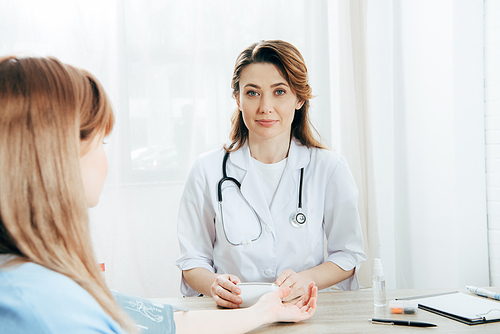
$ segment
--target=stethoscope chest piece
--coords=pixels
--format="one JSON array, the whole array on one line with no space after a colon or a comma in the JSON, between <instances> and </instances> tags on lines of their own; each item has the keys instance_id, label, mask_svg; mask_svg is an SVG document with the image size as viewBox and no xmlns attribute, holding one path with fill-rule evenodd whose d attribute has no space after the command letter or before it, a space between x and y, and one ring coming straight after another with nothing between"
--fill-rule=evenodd
<instances>
[{"instance_id":1,"label":"stethoscope chest piece","mask_svg":"<svg viewBox=\"0 0 500 334\"><path fill-rule=\"evenodd\" d=\"M303 227L306 222L307 219L305 214L302 211L301 213L300 209L295 212L293 212L290 216L290 222L292 226L296 228L300 228Z\"/></svg>"}]
</instances>

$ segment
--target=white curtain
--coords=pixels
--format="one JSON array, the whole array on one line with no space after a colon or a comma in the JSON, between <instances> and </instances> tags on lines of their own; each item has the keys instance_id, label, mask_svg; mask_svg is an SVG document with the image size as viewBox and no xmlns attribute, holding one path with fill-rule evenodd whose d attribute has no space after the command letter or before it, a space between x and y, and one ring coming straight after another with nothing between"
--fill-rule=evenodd
<instances>
[{"instance_id":1,"label":"white curtain","mask_svg":"<svg viewBox=\"0 0 500 334\"><path fill-rule=\"evenodd\" d=\"M230 82L235 57L248 45L262 39L284 39L297 46L308 64L313 91L312 110L313 122L328 145L347 157L360 190L360 207L369 259L359 273L362 286L370 286L371 258L381 256L389 288L461 287L467 284L488 285L488 249L487 245L484 149L483 1L456 0L298 1L145 1L133 0L39 1L20 0L0 3L0 54L23 53L55 56L66 62L88 69L100 79L110 95L116 111L117 125L106 146L110 163L109 176L99 205L90 211L93 237L98 261L107 263L106 277L111 288L146 297L179 296L180 272L173 264L179 253L176 237L177 208L188 168L199 153L220 146L227 141L231 113L236 104L231 97Z\"/></svg>"},{"instance_id":2,"label":"white curtain","mask_svg":"<svg viewBox=\"0 0 500 334\"><path fill-rule=\"evenodd\" d=\"M486 0L484 4L485 8L484 22L485 30L485 112L486 161L487 181L488 219L488 227L490 279L491 286L500 286L500 36L500 2L493 0Z\"/></svg>"},{"instance_id":3,"label":"white curtain","mask_svg":"<svg viewBox=\"0 0 500 334\"><path fill-rule=\"evenodd\" d=\"M65 62L88 69L98 77L108 91L116 111L116 126L106 145L110 165L108 178L99 205L90 210L92 233L98 261L106 263L106 278L110 288L145 297L179 296L180 271L173 264L179 253L176 235L176 220L179 201L188 169L198 154L227 143L231 114L236 104L231 96L230 83L235 59L239 52L252 43L267 39L281 39L291 42L302 52L308 66L313 94L317 96L312 101L312 120L327 145L348 157L361 192L360 211L366 228L368 198L365 167L367 152L361 147L367 142L363 117L366 112L364 53L365 1L265 1L147 1L131 0L39 1L22 0L0 3L0 55L15 53L55 56ZM360 275L362 285L369 285L369 271L362 267Z\"/></svg>"},{"instance_id":4,"label":"white curtain","mask_svg":"<svg viewBox=\"0 0 500 334\"><path fill-rule=\"evenodd\" d=\"M374 156L381 244L381 255L389 288L455 288L467 285L489 286L487 224L486 215L484 113L483 1L453 0L396 1L382 0L368 3L368 58L370 97L374 134Z\"/></svg>"},{"instance_id":5,"label":"white curtain","mask_svg":"<svg viewBox=\"0 0 500 334\"><path fill-rule=\"evenodd\" d=\"M340 109L340 118L338 122L340 128L336 127L332 129L340 134L340 141L341 153L346 156L359 189L359 210L363 231L367 260L361 267L359 274L360 288L371 288L371 279L373 272L373 259L380 256L380 246L377 221L375 180L373 158L371 116L368 103L367 56L367 0L352 0L350 1L341 1L333 8L337 15L330 20L330 24L339 26L336 41L338 61L332 62L332 66L336 66L339 75L331 75L338 82L338 92L336 96Z\"/></svg>"}]
</instances>

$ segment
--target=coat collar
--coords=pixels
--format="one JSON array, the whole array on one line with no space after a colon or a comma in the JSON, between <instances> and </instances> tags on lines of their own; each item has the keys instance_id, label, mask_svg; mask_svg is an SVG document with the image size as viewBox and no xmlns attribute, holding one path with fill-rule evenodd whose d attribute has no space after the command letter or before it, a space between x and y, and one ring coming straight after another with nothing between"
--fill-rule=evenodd
<instances>
[{"instance_id":1,"label":"coat collar","mask_svg":"<svg viewBox=\"0 0 500 334\"><path fill-rule=\"evenodd\" d=\"M244 178L241 182L241 191L243 195L254 209L261 219L266 225L272 225L272 220L291 200L298 201L298 186L299 178L298 173L291 173L295 170L306 167L310 161L310 152L308 148L303 146L294 139L292 139L288 156L288 159L282 179L278 187L275 199L270 208L268 208L262 188L253 164L251 158L248 142L240 149L230 154L230 159L232 164L246 172Z\"/></svg>"},{"instance_id":2,"label":"coat collar","mask_svg":"<svg viewBox=\"0 0 500 334\"><path fill-rule=\"evenodd\" d=\"M287 164L289 169L293 170L302 168L309 164L310 158L310 154L308 148L302 145L294 138L292 138L289 151ZM234 165L244 170L248 171L251 161L251 156L250 151L247 140L244 145L240 149L236 151L231 153L229 158Z\"/></svg>"}]
</instances>

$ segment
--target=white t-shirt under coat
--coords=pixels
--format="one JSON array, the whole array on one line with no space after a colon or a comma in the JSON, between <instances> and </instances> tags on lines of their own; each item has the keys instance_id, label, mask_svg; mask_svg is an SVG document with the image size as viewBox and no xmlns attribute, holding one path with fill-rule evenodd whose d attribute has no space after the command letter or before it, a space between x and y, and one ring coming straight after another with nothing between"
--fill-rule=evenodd
<instances>
[{"instance_id":1,"label":"white t-shirt under coat","mask_svg":"<svg viewBox=\"0 0 500 334\"><path fill-rule=\"evenodd\" d=\"M260 180L263 191L267 202L270 207L274 198L275 194L280 182L287 162L286 158L276 163L267 164L252 158L253 163Z\"/></svg>"}]
</instances>

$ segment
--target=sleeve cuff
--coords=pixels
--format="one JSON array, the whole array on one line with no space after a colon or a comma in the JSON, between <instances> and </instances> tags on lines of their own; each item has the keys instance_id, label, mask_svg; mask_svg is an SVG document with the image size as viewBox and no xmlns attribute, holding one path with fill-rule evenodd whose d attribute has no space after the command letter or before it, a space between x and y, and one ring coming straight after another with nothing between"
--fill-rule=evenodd
<instances>
[{"instance_id":1,"label":"sleeve cuff","mask_svg":"<svg viewBox=\"0 0 500 334\"><path fill-rule=\"evenodd\" d=\"M343 252L338 252L330 255L326 260L338 265L342 269L346 271L353 270L351 269L355 268L354 275L348 278L343 281L336 284L338 288L344 291L348 291L359 290L358 272L360 263L364 261L365 259L358 255L351 254Z\"/></svg>"},{"instance_id":2,"label":"sleeve cuff","mask_svg":"<svg viewBox=\"0 0 500 334\"><path fill-rule=\"evenodd\" d=\"M176 263L177 267L181 270L181 281L180 288L181 294L185 297L195 297L200 295L200 293L191 288L185 280L182 274L182 270L187 270L195 268L204 268L208 270L213 273L216 273L213 267L207 263L203 261L191 259L192 260L186 260L181 262L177 261Z\"/></svg>"}]
</instances>

